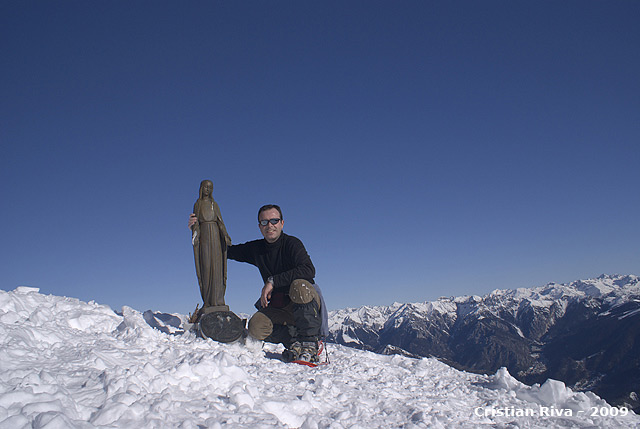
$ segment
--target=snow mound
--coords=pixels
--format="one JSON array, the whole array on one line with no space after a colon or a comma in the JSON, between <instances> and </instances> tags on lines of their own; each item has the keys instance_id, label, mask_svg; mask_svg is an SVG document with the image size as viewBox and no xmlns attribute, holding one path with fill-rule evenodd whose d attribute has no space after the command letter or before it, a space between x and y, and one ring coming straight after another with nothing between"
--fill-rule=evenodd
<instances>
[{"instance_id":1,"label":"snow mound","mask_svg":"<svg viewBox=\"0 0 640 429\"><path fill-rule=\"evenodd\" d=\"M0 291L0 428L131 428L300 427L304 428L397 427L628 427L640 425L640 417L629 411L611 407L592 393L574 393L558 381L550 380L540 386L526 386L511 377L504 368L489 376L458 371L434 359L412 359L400 356L385 356L329 344L331 364L313 369L281 362L278 358L282 346L262 345L256 342L221 344L198 338L189 330L184 316L138 311L125 306L118 315L108 307L71 298L41 295L37 289L19 288L10 292ZM360 314L367 318L377 314Z\"/></svg>"}]
</instances>

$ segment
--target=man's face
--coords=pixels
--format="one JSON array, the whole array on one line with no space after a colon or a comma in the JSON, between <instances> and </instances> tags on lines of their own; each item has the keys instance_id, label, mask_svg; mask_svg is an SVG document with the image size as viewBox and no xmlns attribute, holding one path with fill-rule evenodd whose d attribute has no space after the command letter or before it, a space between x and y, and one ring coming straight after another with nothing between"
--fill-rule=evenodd
<instances>
[{"instance_id":1,"label":"man's face","mask_svg":"<svg viewBox=\"0 0 640 429\"><path fill-rule=\"evenodd\" d=\"M264 211L260 213L259 217L259 221L268 221L271 219L280 219L274 226L270 221L264 226L259 223L259 227L262 234L267 242L270 243L277 241L281 234L283 229L283 222L280 218L280 215L277 209L270 209Z\"/></svg>"}]
</instances>

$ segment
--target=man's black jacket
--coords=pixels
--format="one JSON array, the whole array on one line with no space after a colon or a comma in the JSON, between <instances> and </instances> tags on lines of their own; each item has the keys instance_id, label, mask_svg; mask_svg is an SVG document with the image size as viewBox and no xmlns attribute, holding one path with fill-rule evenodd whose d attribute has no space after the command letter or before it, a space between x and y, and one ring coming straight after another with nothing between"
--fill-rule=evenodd
<instances>
[{"instance_id":1,"label":"man's black jacket","mask_svg":"<svg viewBox=\"0 0 640 429\"><path fill-rule=\"evenodd\" d=\"M265 284L269 277L273 277L274 291L288 295L290 284L296 279L305 279L314 284L315 268L302 242L296 237L282 233L275 243L269 243L264 239L256 240L241 244L228 246L228 259L244 262L257 266Z\"/></svg>"}]
</instances>

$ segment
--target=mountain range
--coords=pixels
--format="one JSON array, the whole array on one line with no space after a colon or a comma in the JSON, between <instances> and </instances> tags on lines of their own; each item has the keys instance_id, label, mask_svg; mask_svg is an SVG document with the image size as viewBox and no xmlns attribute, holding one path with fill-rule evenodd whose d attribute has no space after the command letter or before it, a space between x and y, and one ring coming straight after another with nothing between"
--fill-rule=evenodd
<instances>
[{"instance_id":1,"label":"mountain range","mask_svg":"<svg viewBox=\"0 0 640 429\"><path fill-rule=\"evenodd\" d=\"M626 406L640 413L640 277L633 275L603 275L594 279L580 280L565 284L551 283L540 287L496 290L484 296L441 297L437 301L418 303L395 303L389 306L350 308L331 312L329 341L382 354L400 354L411 357L434 357L458 369L490 375L503 366L518 380L527 384L543 383L549 378L559 380L575 390L592 391L614 405Z\"/></svg>"}]
</instances>

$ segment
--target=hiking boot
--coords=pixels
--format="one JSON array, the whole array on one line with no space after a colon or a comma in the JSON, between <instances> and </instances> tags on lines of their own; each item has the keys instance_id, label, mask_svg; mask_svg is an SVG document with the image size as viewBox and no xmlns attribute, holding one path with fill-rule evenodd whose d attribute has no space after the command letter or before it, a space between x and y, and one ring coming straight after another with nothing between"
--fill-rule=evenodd
<instances>
[{"instance_id":1,"label":"hiking boot","mask_svg":"<svg viewBox=\"0 0 640 429\"><path fill-rule=\"evenodd\" d=\"M301 352L298 357L298 360L304 361L306 362L315 363L319 362L318 341L312 342L302 342Z\"/></svg>"},{"instance_id":2,"label":"hiking boot","mask_svg":"<svg viewBox=\"0 0 640 429\"><path fill-rule=\"evenodd\" d=\"M286 362L291 362L299 359L302 352L302 345L300 342L296 341L282 352L282 359Z\"/></svg>"}]
</instances>

